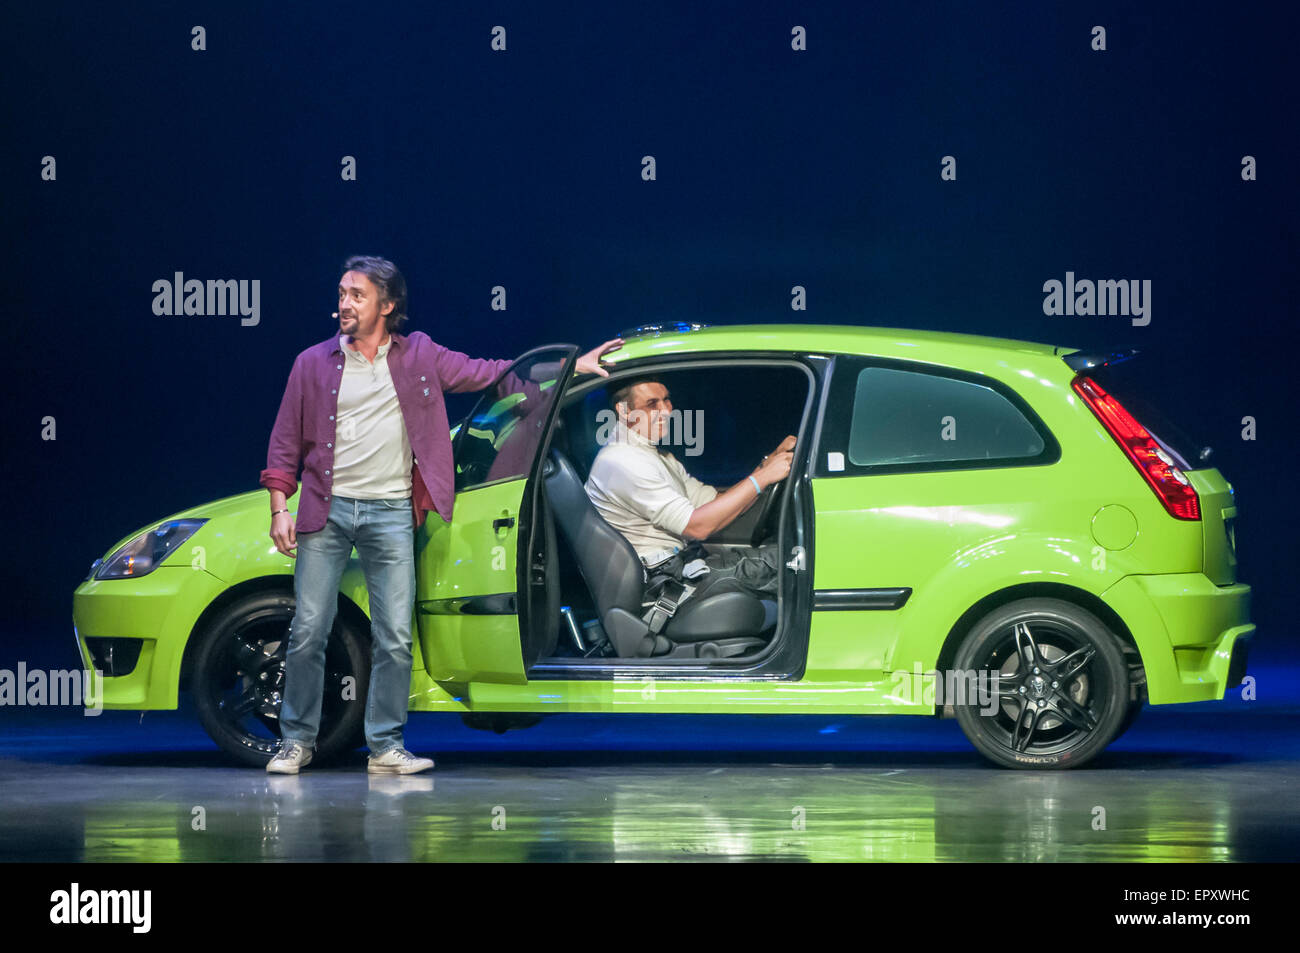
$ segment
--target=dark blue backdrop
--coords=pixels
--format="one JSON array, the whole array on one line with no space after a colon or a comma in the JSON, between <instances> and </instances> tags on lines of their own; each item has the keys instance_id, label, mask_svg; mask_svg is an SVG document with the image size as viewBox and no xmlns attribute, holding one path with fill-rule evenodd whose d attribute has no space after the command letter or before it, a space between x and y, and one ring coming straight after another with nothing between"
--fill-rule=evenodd
<instances>
[{"instance_id":1,"label":"dark blue backdrop","mask_svg":"<svg viewBox=\"0 0 1300 953\"><path fill-rule=\"evenodd\" d=\"M271 424L294 354L331 333L340 262L353 252L393 258L411 281L411 327L476 356L506 357L551 340L593 344L626 327L668 318L720 323L802 321L959 330L1079 346L1136 346L1164 359L1171 406L1216 448L1216 462L1238 489L1240 578L1255 585L1259 641L1252 670L1269 698L1295 690L1282 665L1295 657L1286 593L1295 585L1293 322L1296 316L1295 19L1281 11L1183 3L1134 11L1131 3L615 4L53 4L7 11L3 188L9 364L6 414L7 601L1 666L74 667L70 596L94 558L122 534L179 508L256 487ZM154 316L152 283L174 274L261 281L260 324L244 328L238 317ZM1047 317L1041 285L1064 275L1152 280L1151 325L1117 317ZM791 313L790 288L807 287L809 310ZM508 311L489 309L492 286L508 288ZM1259 440L1241 440L1241 417L1257 417ZM807 52L790 50L793 25L807 27ZM1257 157L1258 181L1241 180L1242 156ZM957 181L940 180L942 156L957 158ZM493 26L506 27L507 52L489 48ZM356 157L357 181L340 179L342 156ZM657 159L657 180L641 180L641 156ZM206 27L206 51L191 50L192 26ZM1089 48L1096 24L1107 28L1107 50ZM45 155L57 159L57 180L40 178ZM45 416L57 420L57 441L40 439Z\"/></svg>"}]
</instances>

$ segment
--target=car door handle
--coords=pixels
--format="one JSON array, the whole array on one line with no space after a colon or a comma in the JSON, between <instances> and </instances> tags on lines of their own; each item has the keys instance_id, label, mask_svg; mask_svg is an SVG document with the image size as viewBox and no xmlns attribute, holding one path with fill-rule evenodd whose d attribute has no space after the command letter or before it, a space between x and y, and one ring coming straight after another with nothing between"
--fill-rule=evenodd
<instances>
[{"instance_id":1,"label":"car door handle","mask_svg":"<svg viewBox=\"0 0 1300 953\"><path fill-rule=\"evenodd\" d=\"M495 533L499 533L503 530L513 528L515 524L515 517L501 517L493 520L492 526Z\"/></svg>"}]
</instances>

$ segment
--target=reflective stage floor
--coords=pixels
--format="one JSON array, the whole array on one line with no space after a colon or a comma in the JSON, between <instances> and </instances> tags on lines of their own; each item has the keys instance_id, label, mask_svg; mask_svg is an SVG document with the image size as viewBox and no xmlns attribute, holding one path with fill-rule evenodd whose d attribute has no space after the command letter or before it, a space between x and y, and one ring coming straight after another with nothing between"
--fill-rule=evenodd
<instances>
[{"instance_id":1,"label":"reflective stage floor","mask_svg":"<svg viewBox=\"0 0 1300 953\"><path fill-rule=\"evenodd\" d=\"M1021 773L988 767L969 747L955 722L916 718L737 716L554 715L533 728L500 736L466 729L454 715L412 715L406 735L409 749L438 759L434 772L402 778L368 776L363 751L341 766L309 767L298 777L279 777L236 765L216 750L188 711L137 713L0 712L0 861L551 861L672 860L901 861L1293 861L1300 857L1300 708L1223 703L1148 709L1126 736L1083 770Z\"/></svg>"}]
</instances>

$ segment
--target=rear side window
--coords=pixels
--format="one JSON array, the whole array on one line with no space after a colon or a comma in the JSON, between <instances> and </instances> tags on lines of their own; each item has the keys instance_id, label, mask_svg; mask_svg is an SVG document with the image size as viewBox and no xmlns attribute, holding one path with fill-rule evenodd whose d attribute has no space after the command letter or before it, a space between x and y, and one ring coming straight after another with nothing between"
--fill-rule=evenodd
<instances>
[{"instance_id":1,"label":"rear side window","mask_svg":"<svg viewBox=\"0 0 1300 953\"><path fill-rule=\"evenodd\" d=\"M1044 440L1009 401L989 387L945 377L878 367L862 368L857 377L847 457L855 466L1007 459L1038 456L1044 449Z\"/></svg>"},{"instance_id":2,"label":"rear side window","mask_svg":"<svg viewBox=\"0 0 1300 953\"><path fill-rule=\"evenodd\" d=\"M1049 463L1059 458L1059 448L1043 424L1010 388L978 375L926 369L837 357L816 469L818 475L851 474L977 468Z\"/></svg>"}]
</instances>

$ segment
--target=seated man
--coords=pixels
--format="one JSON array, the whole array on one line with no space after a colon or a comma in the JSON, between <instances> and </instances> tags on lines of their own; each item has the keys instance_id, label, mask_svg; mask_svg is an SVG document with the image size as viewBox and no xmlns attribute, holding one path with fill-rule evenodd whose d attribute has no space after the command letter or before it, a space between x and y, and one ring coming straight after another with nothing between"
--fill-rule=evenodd
<instances>
[{"instance_id":1,"label":"seated man","mask_svg":"<svg viewBox=\"0 0 1300 953\"><path fill-rule=\"evenodd\" d=\"M711 578L733 577L757 597L775 597L779 570L776 543L750 548L704 550L698 544L734 521L753 504L764 488L785 478L791 469L795 436L787 436L753 473L722 492L690 476L669 450L657 446L667 433L672 407L667 388L656 379L642 378L619 385L609 399L618 417L611 435L594 460L585 488L598 513L630 542L648 569L679 578L695 557L702 554ZM687 579L692 585L708 585L698 576ZM688 577L699 567L687 568Z\"/></svg>"}]
</instances>

